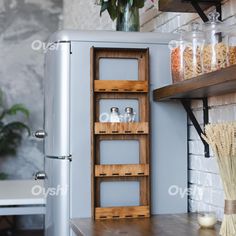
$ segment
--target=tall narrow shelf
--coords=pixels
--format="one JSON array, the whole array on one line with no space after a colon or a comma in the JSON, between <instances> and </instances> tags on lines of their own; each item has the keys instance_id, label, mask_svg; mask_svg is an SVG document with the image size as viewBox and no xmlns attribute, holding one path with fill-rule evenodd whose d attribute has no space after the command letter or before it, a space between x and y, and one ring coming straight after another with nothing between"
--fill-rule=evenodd
<instances>
[{"instance_id":1,"label":"tall narrow shelf","mask_svg":"<svg viewBox=\"0 0 236 236\"><path fill-rule=\"evenodd\" d=\"M149 53L148 49L133 49L111 48L91 48L91 113L92 161L92 213L95 220L130 218L141 218L150 216L150 164L149 135L149 58ZM138 181L140 186L139 189L139 206L126 206L102 207L100 198L101 192L101 183L107 181L113 182L116 181ZM121 140L125 141L134 140L139 140L139 164L100 164L100 143L105 140ZM121 123L99 122L100 110L100 101L103 99L111 99L120 100L131 99L138 101L139 113L139 121L132 123ZM99 61L101 58L112 59L133 59L138 61L138 80L101 80L99 72Z\"/></svg>"}]
</instances>

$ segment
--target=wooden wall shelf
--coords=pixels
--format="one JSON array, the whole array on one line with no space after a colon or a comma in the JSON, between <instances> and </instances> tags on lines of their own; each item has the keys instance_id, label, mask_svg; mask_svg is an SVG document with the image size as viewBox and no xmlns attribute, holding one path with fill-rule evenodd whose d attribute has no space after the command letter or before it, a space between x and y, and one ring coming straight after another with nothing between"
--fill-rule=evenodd
<instances>
[{"instance_id":1,"label":"wooden wall shelf","mask_svg":"<svg viewBox=\"0 0 236 236\"><path fill-rule=\"evenodd\" d=\"M159 3L159 9L160 11L169 12L189 12L193 13L196 12L196 11L193 6L192 7L190 0L189 2L181 0L160 0ZM200 2L200 7L204 10L206 10L211 7L214 6L216 1L215 2L211 1L197 1Z\"/></svg>"},{"instance_id":2,"label":"wooden wall shelf","mask_svg":"<svg viewBox=\"0 0 236 236\"><path fill-rule=\"evenodd\" d=\"M126 176L124 177L131 176L148 176L149 174L149 164L128 164L130 165L124 164L126 165L95 165L95 176L98 177L116 177Z\"/></svg>"},{"instance_id":3,"label":"wooden wall shelf","mask_svg":"<svg viewBox=\"0 0 236 236\"><path fill-rule=\"evenodd\" d=\"M148 92L148 82L146 81L135 81L113 80L95 80L94 83L94 92Z\"/></svg>"},{"instance_id":4,"label":"wooden wall shelf","mask_svg":"<svg viewBox=\"0 0 236 236\"><path fill-rule=\"evenodd\" d=\"M147 122L143 122L125 123L109 123L111 122L105 123L95 122L95 128L94 126L95 134L148 134L149 132L149 125Z\"/></svg>"},{"instance_id":5,"label":"wooden wall shelf","mask_svg":"<svg viewBox=\"0 0 236 236\"><path fill-rule=\"evenodd\" d=\"M192 79L187 80L174 84L156 89L153 92L153 99L156 101L163 101L173 99L187 99L185 98L191 99L202 98L211 96L222 95L235 92L236 90L236 65L229 67L213 72L196 77Z\"/></svg>"},{"instance_id":6,"label":"wooden wall shelf","mask_svg":"<svg viewBox=\"0 0 236 236\"><path fill-rule=\"evenodd\" d=\"M126 207L115 207L99 208L95 208L96 219L111 219L130 218L140 218L149 217L150 215L149 211L150 211L149 206L128 206Z\"/></svg>"}]
</instances>

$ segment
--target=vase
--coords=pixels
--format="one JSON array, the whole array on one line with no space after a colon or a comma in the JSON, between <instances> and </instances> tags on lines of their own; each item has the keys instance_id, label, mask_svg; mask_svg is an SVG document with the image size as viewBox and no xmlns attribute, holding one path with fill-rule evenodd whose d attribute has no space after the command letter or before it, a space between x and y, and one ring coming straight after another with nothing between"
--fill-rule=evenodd
<instances>
[{"instance_id":1,"label":"vase","mask_svg":"<svg viewBox=\"0 0 236 236\"><path fill-rule=\"evenodd\" d=\"M124 5L117 6L119 7L118 16L117 14L116 30L119 31L131 32L132 31L139 31L140 29L139 12L139 8L137 7L133 7L129 2Z\"/></svg>"}]
</instances>

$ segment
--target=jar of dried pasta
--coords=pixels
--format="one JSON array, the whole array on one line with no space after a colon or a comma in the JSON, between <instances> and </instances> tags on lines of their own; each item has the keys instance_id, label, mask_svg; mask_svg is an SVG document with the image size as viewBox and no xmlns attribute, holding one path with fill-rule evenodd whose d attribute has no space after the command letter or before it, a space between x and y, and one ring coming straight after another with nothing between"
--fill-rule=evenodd
<instances>
[{"instance_id":1,"label":"jar of dried pasta","mask_svg":"<svg viewBox=\"0 0 236 236\"><path fill-rule=\"evenodd\" d=\"M205 41L205 37L204 32L200 30L200 24L197 22L193 22L191 25L191 31L186 34L187 45L186 43L185 49L183 54L184 58L184 79L189 79L200 75L203 73L202 56Z\"/></svg>"},{"instance_id":2,"label":"jar of dried pasta","mask_svg":"<svg viewBox=\"0 0 236 236\"><path fill-rule=\"evenodd\" d=\"M179 82L183 80L184 80L184 63L183 54L185 49L186 41L184 40L184 36L186 32L184 30L180 30L176 33L178 34L178 38L177 40L173 40L169 43L169 47L171 51L171 67L172 77L173 83Z\"/></svg>"},{"instance_id":3,"label":"jar of dried pasta","mask_svg":"<svg viewBox=\"0 0 236 236\"><path fill-rule=\"evenodd\" d=\"M234 25L228 28L229 35L228 50L228 54L229 66L234 65L236 64L236 25Z\"/></svg>"},{"instance_id":4,"label":"jar of dried pasta","mask_svg":"<svg viewBox=\"0 0 236 236\"><path fill-rule=\"evenodd\" d=\"M203 51L203 64L204 72L206 73L218 70L224 68L228 66L228 36L225 32L226 27L219 19L220 14L217 12L213 12L209 14L209 21L205 24L205 28L206 42Z\"/></svg>"}]
</instances>

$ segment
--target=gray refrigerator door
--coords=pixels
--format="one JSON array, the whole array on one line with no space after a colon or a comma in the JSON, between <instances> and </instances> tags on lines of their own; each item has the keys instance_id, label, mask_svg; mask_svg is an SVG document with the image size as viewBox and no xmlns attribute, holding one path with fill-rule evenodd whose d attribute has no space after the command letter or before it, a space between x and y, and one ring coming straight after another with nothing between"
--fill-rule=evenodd
<instances>
[{"instance_id":1,"label":"gray refrigerator door","mask_svg":"<svg viewBox=\"0 0 236 236\"><path fill-rule=\"evenodd\" d=\"M46 133L45 142L45 156L61 157L70 155L69 145L70 141L69 129L70 125L70 68L70 42L64 42L62 43L58 43L49 47L46 55L45 66L45 101L44 128Z\"/></svg>"},{"instance_id":2,"label":"gray refrigerator door","mask_svg":"<svg viewBox=\"0 0 236 236\"><path fill-rule=\"evenodd\" d=\"M45 193L47 201L46 204L45 229L45 236L69 236L69 179L70 161L67 159L61 159L49 158L45 157L45 170L46 174L45 187Z\"/></svg>"}]
</instances>

